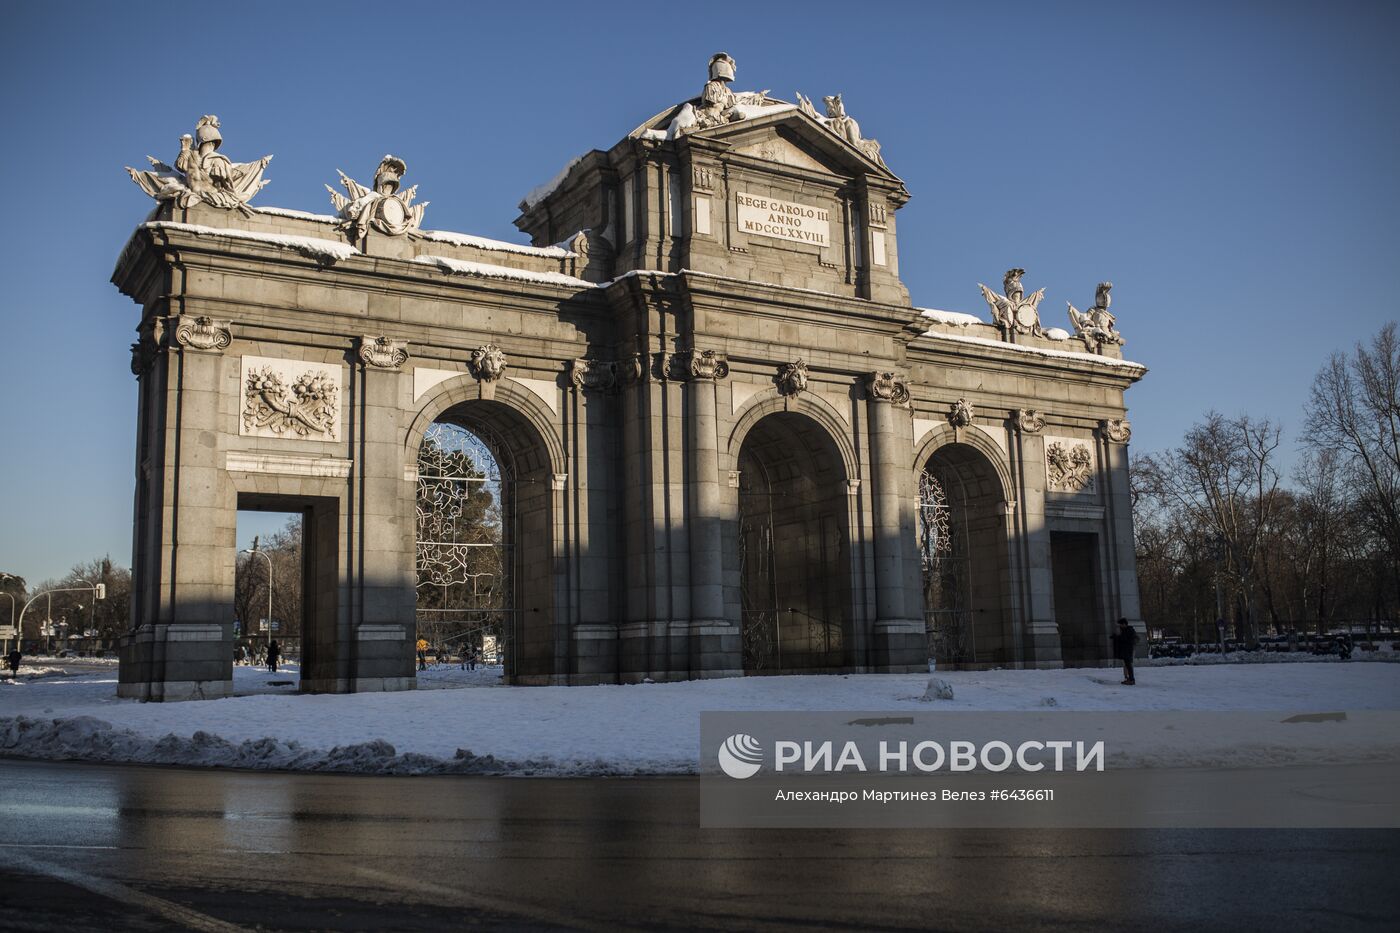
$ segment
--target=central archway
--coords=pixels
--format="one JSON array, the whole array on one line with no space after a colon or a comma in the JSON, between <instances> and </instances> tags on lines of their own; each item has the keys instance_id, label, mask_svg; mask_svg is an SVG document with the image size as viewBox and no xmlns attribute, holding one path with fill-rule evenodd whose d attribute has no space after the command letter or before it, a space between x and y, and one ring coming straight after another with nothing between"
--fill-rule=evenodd
<instances>
[{"instance_id":1,"label":"central archway","mask_svg":"<svg viewBox=\"0 0 1400 933\"><path fill-rule=\"evenodd\" d=\"M418 638L453 654L471 650L489 661L499 659L506 683L545 684L556 680L552 492L550 459L540 434L526 418L499 401L479 399L461 402L444 410L426 429L417 456L418 483L415 510Z\"/></svg>"},{"instance_id":2,"label":"central archway","mask_svg":"<svg viewBox=\"0 0 1400 933\"><path fill-rule=\"evenodd\" d=\"M760 418L744 438L739 454L739 552L744 670L754 673L800 670L839 670L852 664L849 526L846 476L841 453L825 430L812 418L793 412L775 412Z\"/></svg>"}]
</instances>

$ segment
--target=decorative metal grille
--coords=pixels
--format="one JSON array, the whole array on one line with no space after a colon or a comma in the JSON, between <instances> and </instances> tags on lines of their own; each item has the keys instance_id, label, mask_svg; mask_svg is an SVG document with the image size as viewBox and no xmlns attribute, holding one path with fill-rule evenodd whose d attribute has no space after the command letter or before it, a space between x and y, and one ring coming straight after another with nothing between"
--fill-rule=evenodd
<instances>
[{"instance_id":1,"label":"decorative metal grille","mask_svg":"<svg viewBox=\"0 0 1400 933\"><path fill-rule=\"evenodd\" d=\"M436 648L505 653L512 607L510 544L507 525L512 503L508 499L511 485L492 446L479 434L451 423L434 423L427 431L419 454L416 505L417 615L419 636Z\"/></svg>"},{"instance_id":2,"label":"decorative metal grille","mask_svg":"<svg viewBox=\"0 0 1400 933\"><path fill-rule=\"evenodd\" d=\"M972 628L968 598L970 587L970 562L966 554L965 508L958 515L950 505L943 484L931 469L924 468L919 480L918 532L924 594L925 618L929 657L943 663L957 664L967 660L967 640Z\"/></svg>"}]
</instances>

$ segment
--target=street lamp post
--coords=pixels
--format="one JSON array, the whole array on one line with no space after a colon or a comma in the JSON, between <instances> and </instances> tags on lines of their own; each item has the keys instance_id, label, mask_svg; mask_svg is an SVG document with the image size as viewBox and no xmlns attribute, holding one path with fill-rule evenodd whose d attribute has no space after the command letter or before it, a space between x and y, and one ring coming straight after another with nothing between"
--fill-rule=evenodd
<instances>
[{"instance_id":1,"label":"street lamp post","mask_svg":"<svg viewBox=\"0 0 1400 933\"><path fill-rule=\"evenodd\" d=\"M52 625L51 606L52 595L56 593L73 592L86 592L91 594L94 600L106 599L106 584L94 584L83 581L86 585L79 587L71 587L55 588L37 593L29 599L21 610L16 624L17 638L22 634L22 626L24 617L29 607L41 597L46 597L48 608L46 614L46 627L51 630ZM46 639L51 636L45 635Z\"/></svg>"},{"instance_id":2,"label":"street lamp post","mask_svg":"<svg viewBox=\"0 0 1400 933\"><path fill-rule=\"evenodd\" d=\"M252 549L242 549L240 553L260 554L267 561L267 581L268 599L267 622L267 638L269 650L272 642L272 587L273 577L270 556L265 552L259 550L257 537L255 537Z\"/></svg>"}]
</instances>

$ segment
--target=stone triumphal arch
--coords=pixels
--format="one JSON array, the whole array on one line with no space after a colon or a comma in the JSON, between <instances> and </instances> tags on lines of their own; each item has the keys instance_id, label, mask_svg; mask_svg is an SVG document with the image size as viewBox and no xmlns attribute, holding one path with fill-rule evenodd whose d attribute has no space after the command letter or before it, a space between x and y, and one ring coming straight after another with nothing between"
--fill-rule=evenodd
<instances>
[{"instance_id":1,"label":"stone triumphal arch","mask_svg":"<svg viewBox=\"0 0 1400 933\"><path fill-rule=\"evenodd\" d=\"M416 631L445 619L490 628L513 684L587 684L798 671L917 671L929 663L1031 667L1103 663L1111 619L1139 617L1128 492L1124 393L1146 370L1123 359L1105 282L1089 308L1052 327L1013 268L998 291L980 286L992 319L914 307L900 278L896 215L910 195L835 94L822 107L734 91L735 62L719 53L699 96L661 111L607 150L590 150L522 201L516 222L532 246L428 229L402 159L385 157L368 187L342 174L326 215L254 205L269 159L229 159L217 117L202 117L174 160L129 173L156 205L123 248L112 281L142 309L131 361L138 384L133 627L122 647L120 693L150 699L221 696L231 689L237 510L296 510L304 514L304 691L411 689Z\"/></svg>"}]
</instances>

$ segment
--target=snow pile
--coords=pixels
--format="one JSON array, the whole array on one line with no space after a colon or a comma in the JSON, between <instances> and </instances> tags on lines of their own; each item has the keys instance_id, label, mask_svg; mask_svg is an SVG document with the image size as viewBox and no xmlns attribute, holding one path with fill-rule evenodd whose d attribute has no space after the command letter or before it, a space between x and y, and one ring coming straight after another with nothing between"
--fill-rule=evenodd
<instances>
[{"instance_id":1,"label":"snow pile","mask_svg":"<svg viewBox=\"0 0 1400 933\"><path fill-rule=\"evenodd\" d=\"M476 248L484 250L508 252L554 259L574 258L577 254L559 245L547 247L538 247L501 241L473 235L446 231L419 230L416 235L426 240Z\"/></svg>"},{"instance_id":2,"label":"snow pile","mask_svg":"<svg viewBox=\"0 0 1400 933\"><path fill-rule=\"evenodd\" d=\"M1045 337L1053 341L1066 341L1071 338L1069 332L1061 328L1053 327L1045 330Z\"/></svg>"},{"instance_id":3,"label":"snow pile","mask_svg":"<svg viewBox=\"0 0 1400 933\"><path fill-rule=\"evenodd\" d=\"M172 230L189 233L199 236L219 236L271 244L292 249L305 256L320 262L329 264L360 254L356 248L343 242L319 238L257 232L164 221L153 221L142 224L142 228Z\"/></svg>"},{"instance_id":4,"label":"snow pile","mask_svg":"<svg viewBox=\"0 0 1400 933\"><path fill-rule=\"evenodd\" d=\"M936 309L914 308L923 316L938 323L953 325L963 327L987 323L975 315L964 313L947 311Z\"/></svg>"},{"instance_id":5,"label":"snow pile","mask_svg":"<svg viewBox=\"0 0 1400 933\"><path fill-rule=\"evenodd\" d=\"M543 284L580 288L590 288L599 287L594 283L561 273L525 270L440 256L424 255L411 260L416 263L436 266L445 273L515 280Z\"/></svg>"},{"instance_id":6,"label":"snow pile","mask_svg":"<svg viewBox=\"0 0 1400 933\"><path fill-rule=\"evenodd\" d=\"M89 716L66 719L32 719L20 717L0 721L0 753L18 753L30 758L115 762L270 770L293 770L382 774L461 774L546 773L549 766L531 762L508 763L460 749L449 759L411 753L399 754L393 746L383 739L325 749L306 748L296 741L286 742L270 737L236 743L202 730L186 738L171 734L155 739Z\"/></svg>"},{"instance_id":7,"label":"snow pile","mask_svg":"<svg viewBox=\"0 0 1400 933\"><path fill-rule=\"evenodd\" d=\"M543 184L531 189L520 202L519 207L522 212L527 211L554 192L566 179L571 171L582 159L584 153L570 160L559 173Z\"/></svg>"},{"instance_id":8,"label":"snow pile","mask_svg":"<svg viewBox=\"0 0 1400 933\"><path fill-rule=\"evenodd\" d=\"M934 677L929 680L923 695L920 699L924 701L945 700L954 700L954 692L952 684L945 679Z\"/></svg>"},{"instance_id":9,"label":"snow pile","mask_svg":"<svg viewBox=\"0 0 1400 933\"><path fill-rule=\"evenodd\" d=\"M201 702L141 703L115 697L116 672L0 684L0 755L275 769L360 770L378 773L678 774L695 772L699 715L705 711L857 711L865 713L1004 711L1055 717L1065 710L1128 711L1257 711L1246 717L1222 717L1208 728L1143 730L1133 716L1103 716L1113 764L1228 766L1400 758L1393 711L1400 708L1400 665L1354 664L1192 666L1140 668L1137 686L1122 686L1116 669L939 671L956 696L926 705L929 674L746 677L643 685L501 688L499 667L471 671L445 666L420 674L423 689L391 693L302 695L260 685L290 676L236 666L234 698ZM1349 711L1338 722L1291 722L1279 711Z\"/></svg>"}]
</instances>

